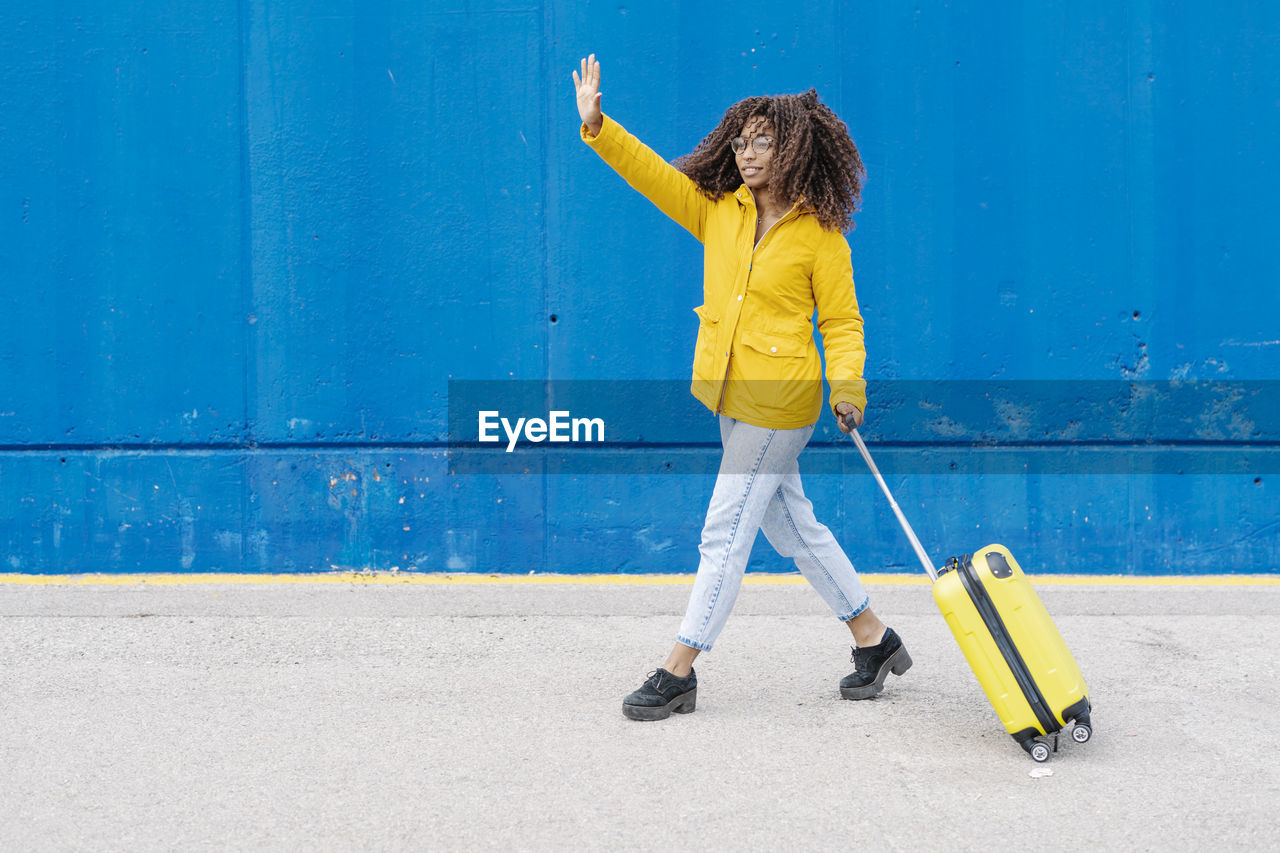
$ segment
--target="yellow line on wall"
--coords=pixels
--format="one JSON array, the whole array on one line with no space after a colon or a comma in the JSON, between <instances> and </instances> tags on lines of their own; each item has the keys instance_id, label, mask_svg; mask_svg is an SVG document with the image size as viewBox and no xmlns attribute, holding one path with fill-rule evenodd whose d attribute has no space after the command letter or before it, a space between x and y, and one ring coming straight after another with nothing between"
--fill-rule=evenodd
<instances>
[{"instance_id":1,"label":"yellow line on wall","mask_svg":"<svg viewBox=\"0 0 1280 853\"><path fill-rule=\"evenodd\" d=\"M0 585L57 586L98 586L233 584L422 584L463 586L494 584L523 585L606 585L629 586L690 585L693 575L553 574L509 575L505 574L444 574L384 572L333 572L316 574L172 573L144 574L86 574L70 575L0 574ZM1216 586L1280 586L1280 575L1189 576L1107 576L1073 575L1033 576L1031 581L1038 586L1140 586L1163 587ZM869 585L928 585L928 580L921 575L865 573L859 576ZM744 580L746 585L761 586L805 585L807 581L797 574L748 574Z\"/></svg>"}]
</instances>

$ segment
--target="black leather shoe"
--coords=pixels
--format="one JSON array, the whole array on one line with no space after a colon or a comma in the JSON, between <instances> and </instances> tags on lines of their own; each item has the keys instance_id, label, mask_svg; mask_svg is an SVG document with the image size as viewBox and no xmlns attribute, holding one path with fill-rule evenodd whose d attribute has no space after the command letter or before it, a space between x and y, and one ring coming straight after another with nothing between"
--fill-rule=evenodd
<instances>
[{"instance_id":1,"label":"black leather shoe","mask_svg":"<svg viewBox=\"0 0 1280 853\"><path fill-rule=\"evenodd\" d=\"M871 698L880 692L889 672L901 676L911 667L912 661L900 638L891 628L887 628L884 637L878 645L864 648L854 648L852 655L855 671L840 681L841 698L855 700Z\"/></svg>"},{"instance_id":2,"label":"black leather shoe","mask_svg":"<svg viewBox=\"0 0 1280 853\"><path fill-rule=\"evenodd\" d=\"M653 672L641 687L624 698L623 712L628 718L636 720L659 720L668 718L672 712L686 714L695 711L697 681L696 674L692 669L687 677L679 679L664 669L660 668Z\"/></svg>"}]
</instances>

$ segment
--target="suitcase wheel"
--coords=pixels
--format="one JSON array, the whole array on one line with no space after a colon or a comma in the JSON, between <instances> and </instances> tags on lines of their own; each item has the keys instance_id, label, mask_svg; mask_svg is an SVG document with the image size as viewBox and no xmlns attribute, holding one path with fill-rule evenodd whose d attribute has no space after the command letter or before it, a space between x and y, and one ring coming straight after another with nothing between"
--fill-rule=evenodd
<instances>
[{"instance_id":1,"label":"suitcase wheel","mask_svg":"<svg viewBox=\"0 0 1280 853\"><path fill-rule=\"evenodd\" d=\"M1078 723L1073 727L1071 735L1073 740L1077 743L1083 744L1090 740L1092 733L1091 727L1088 724Z\"/></svg>"},{"instance_id":2,"label":"suitcase wheel","mask_svg":"<svg viewBox=\"0 0 1280 853\"><path fill-rule=\"evenodd\" d=\"M1051 754L1048 744L1038 740L1031 740L1026 745L1026 749L1028 753L1036 762L1041 763L1047 762Z\"/></svg>"}]
</instances>

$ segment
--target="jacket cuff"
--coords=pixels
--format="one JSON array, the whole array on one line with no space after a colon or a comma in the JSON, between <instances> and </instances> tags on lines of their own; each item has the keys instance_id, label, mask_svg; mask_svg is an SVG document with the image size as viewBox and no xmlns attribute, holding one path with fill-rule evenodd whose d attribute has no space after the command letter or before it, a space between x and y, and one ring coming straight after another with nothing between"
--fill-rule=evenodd
<instances>
[{"instance_id":1,"label":"jacket cuff","mask_svg":"<svg viewBox=\"0 0 1280 853\"><path fill-rule=\"evenodd\" d=\"M589 146L593 147L603 138L607 135L612 136L610 125L615 124L607 115L602 113L602 125L599 135L591 136L585 123L580 124L580 136L583 142Z\"/></svg>"},{"instance_id":2,"label":"jacket cuff","mask_svg":"<svg viewBox=\"0 0 1280 853\"><path fill-rule=\"evenodd\" d=\"M847 393L833 394L830 400L829 407L833 415L839 418L839 414L836 408L839 403L848 403L854 407L860 414L865 414L866 400L865 396L859 398Z\"/></svg>"}]
</instances>

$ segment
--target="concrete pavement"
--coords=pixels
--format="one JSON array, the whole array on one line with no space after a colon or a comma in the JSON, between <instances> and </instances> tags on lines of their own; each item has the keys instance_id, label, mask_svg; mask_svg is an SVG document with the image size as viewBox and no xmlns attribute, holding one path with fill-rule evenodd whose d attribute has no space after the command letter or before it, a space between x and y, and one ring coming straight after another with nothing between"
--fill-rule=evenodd
<instances>
[{"instance_id":1,"label":"concrete pavement","mask_svg":"<svg viewBox=\"0 0 1280 853\"><path fill-rule=\"evenodd\" d=\"M874 607L905 639L916 666L872 702L840 701L836 682L850 670L847 632L806 586L747 586L715 650L700 657L698 711L654 724L623 719L619 700L666 656L689 586L499 585L247 584L80 586L0 585L0 848L41 850L332 849L409 850L615 848L643 850L760 848L902 850L1248 850L1280 847L1276 655L1280 632L1280 586L1044 586L1040 591L1091 684L1095 737L1083 747L1064 740L1047 776L1005 735L923 586L870 585Z\"/></svg>"}]
</instances>

